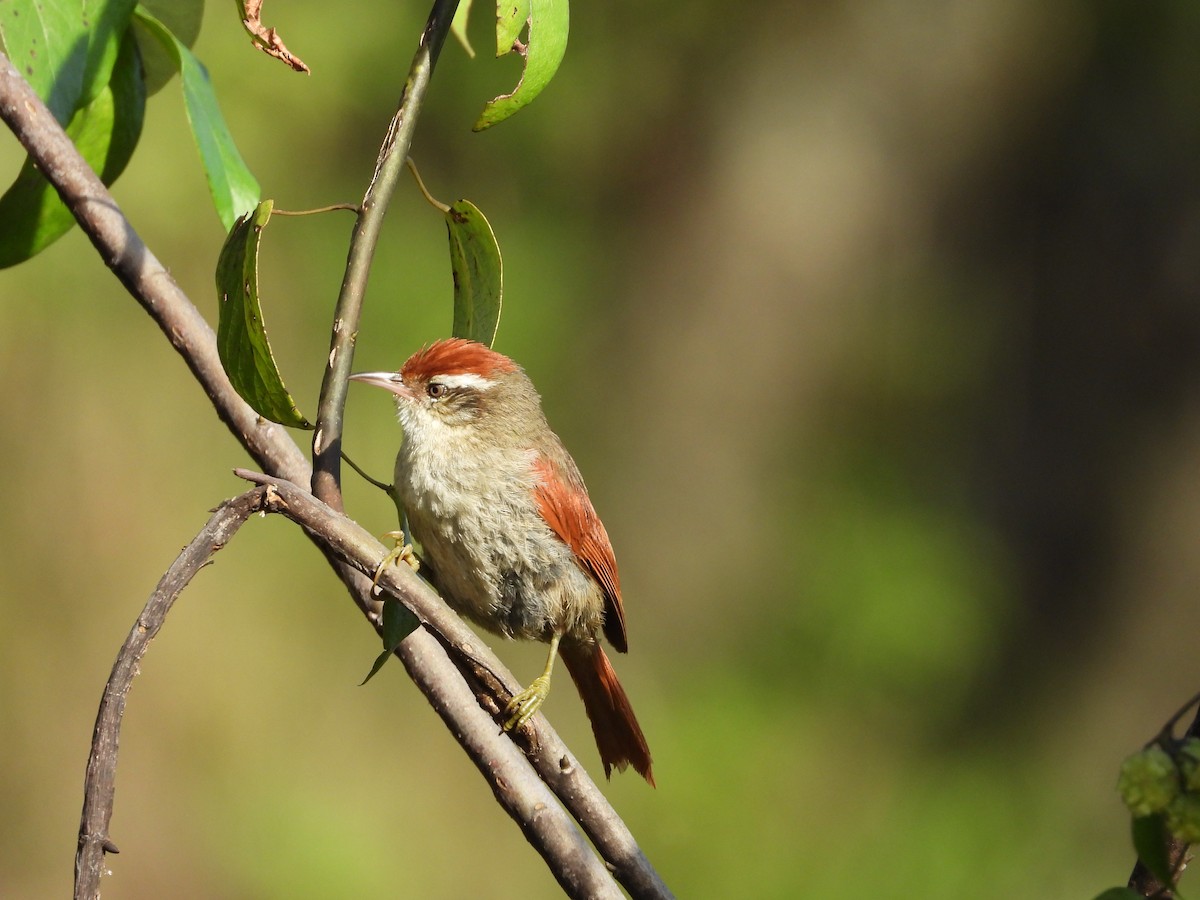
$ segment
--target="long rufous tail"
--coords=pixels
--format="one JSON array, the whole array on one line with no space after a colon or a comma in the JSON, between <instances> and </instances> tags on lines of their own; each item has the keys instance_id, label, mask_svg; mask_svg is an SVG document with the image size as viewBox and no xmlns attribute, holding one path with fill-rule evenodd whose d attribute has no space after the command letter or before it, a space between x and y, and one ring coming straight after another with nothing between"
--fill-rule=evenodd
<instances>
[{"instance_id":1,"label":"long rufous tail","mask_svg":"<svg viewBox=\"0 0 1200 900\"><path fill-rule=\"evenodd\" d=\"M606 777L610 777L612 767L623 770L630 764L651 786L655 785L651 769L652 761L649 749L628 699L602 647L597 643L564 645L560 646L560 655L582 698L605 769Z\"/></svg>"}]
</instances>

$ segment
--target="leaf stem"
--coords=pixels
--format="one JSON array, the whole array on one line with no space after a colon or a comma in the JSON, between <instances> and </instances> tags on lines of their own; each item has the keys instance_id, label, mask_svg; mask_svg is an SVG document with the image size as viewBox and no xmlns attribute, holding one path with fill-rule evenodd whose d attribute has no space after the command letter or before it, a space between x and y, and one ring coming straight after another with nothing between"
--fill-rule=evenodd
<instances>
[{"instance_id":1,"label":"leaf stem","mask_svg":"<svg viewBox=\"0 0 1200 900\"><path fill-rule=\"evenodd\" d=\"M274 209L274 215L281 216L305 216L323 213L338 210L344 210L359 213L360 207L351 203L336 203L312 209L295 211L279 209Z\"/></svg>"},{"instance_id":2,"label":"leaf stem","mask_svg":"<svg viewBox=\"0 0 1200 900\"><path fill-rule=\"evenodd\" d=\"M392 496L394 491L394 485L385 483L375 479L366 472L353 461L343 450L340 457L358 474L365 480L377 488Z\"/></svg>"},{"instance_id":3,"label":"leaf stem","mask_svg":"<svg viewBox=\"0 0 1200 900\"><path fill-rule=\"evenodd\" d=\"M434 198L427 189L413 159L408 156L406 163L414 178L420 191L428 203L436 208L444 214L450 213L450 207Z\"/></svg>"},{"instance_id":4,"label":"leaf stem","mask_svg":"<svg viewBox=\"0 0 1200 900\"><path fill-rule=\"evenodd\" d=\"M459 0L435 0L411 66L397 111L391 121L378 158L375 171L361 205L351 240L347 265L334 315L330 352L321 390L313 443L313 493L338 511L343 508L340 484L340 468L345 400L370 266L379 237L384 216L410 148L416 123L437 58L448 34Z\"/></svg>"}]
</instances>

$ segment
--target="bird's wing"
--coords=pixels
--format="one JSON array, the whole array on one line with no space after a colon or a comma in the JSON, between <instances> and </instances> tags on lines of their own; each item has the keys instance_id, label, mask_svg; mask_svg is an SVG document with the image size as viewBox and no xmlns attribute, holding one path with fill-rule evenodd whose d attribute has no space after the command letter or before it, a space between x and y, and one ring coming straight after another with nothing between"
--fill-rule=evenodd
<instances>
[{"instance_id":1,"label":"bird's wing","mask_svg":"<svg viewBox=\"0 0 1200 900\"><path fill-rule=\"evenodd\" d=\"M604 633L617 651L627 652L627 640L619 580L614 552L604 526L594 510L581 477L573 464L559 465L542 453L534 461L535 482L534 495L541 516L560 539L569 546L584 569L593 576L602 588L605 599Z\"/></svg>"}]
</instances>

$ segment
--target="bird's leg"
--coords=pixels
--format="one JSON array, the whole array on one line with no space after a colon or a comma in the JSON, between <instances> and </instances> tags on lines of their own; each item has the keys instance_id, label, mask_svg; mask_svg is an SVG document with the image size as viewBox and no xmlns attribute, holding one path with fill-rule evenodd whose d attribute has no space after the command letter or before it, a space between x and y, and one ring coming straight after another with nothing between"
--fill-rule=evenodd
<instances>
[{"instance_id":1,"label":"bird's leg","mask_svg":"<svg viewBox=\"0 0 1200 900\"><path fill-rule=\"evenodd\" d=\"M526 689L513 696L504 711L509 717L505 722L503 727L506 732L521 727L538 711L550 692L551 674L561 635L556 632L550 639L548 657L544 672L534 679Z\"/></svg>"},{"instance_id":2,"label":"bird's leg","mask_svg":"<svg viewBox=\"0 0 1200 900\"><path fill-rule=\"evenodd\" d=\"M415 572L419 570L419 562L410 543L404 543L404 531L397 530L385 533L382 537L391 539L395 542L395 546L381 561L376 569L372 582L372 594L379 593L378 581L384 571L389 565L402 561L406 562Z\"/></svg>"}]
</instances>

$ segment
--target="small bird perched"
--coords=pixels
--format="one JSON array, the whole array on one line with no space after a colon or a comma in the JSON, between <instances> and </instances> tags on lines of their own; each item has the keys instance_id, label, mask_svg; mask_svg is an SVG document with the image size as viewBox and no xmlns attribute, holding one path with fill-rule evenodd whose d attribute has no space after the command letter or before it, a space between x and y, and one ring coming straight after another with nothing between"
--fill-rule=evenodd
<instances>
[{"instance_id":1,"label":"small bird perched","mask_svg":"<svg viewBox=\"0 0 1200 900\"><path fill-rule=\"evenodd\" d=\"M521 368L509 358L477 342L455 338L438 341L411 356L398 372L359 373L349 377L393 392L404 434L395 469L395 484L414 537L435 570L439 588L450 606L487 629L505 636L550 643L546 670L508 704L504 730L518 728L536 713L548 695L555 653L559 653L583 700L607 775L630 764L653 786L650 751L626 695L598 639L601 630L618 652L628 648L616 560L607 533L595 512L577 466L543 416L539 394Z\"/></svg>"}]
</instances>

